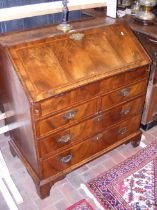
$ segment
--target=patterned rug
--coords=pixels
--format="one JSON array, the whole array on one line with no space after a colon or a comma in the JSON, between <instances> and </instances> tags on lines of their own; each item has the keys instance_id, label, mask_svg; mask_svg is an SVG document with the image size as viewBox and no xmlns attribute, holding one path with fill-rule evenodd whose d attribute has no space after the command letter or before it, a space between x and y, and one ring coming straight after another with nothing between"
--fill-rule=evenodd
<instances>
[{"instance_id":1,"label":"patterned rug","mask_svg":"<svg viewBox=\"0 0 157 210\"><path fill-rule=\"evenodd\" d=\"M93 179L89 181L86 185L86 189L88 188L89 193L95 200L101 209L110 210L157 210L157 142L155 141L149 145L145 148L141 150L134 155L113 168Z\"/></svg>"},{"instance_id":2,"label":"patterned rug","mask_svg":"<svg viewBox=\"0 0 157 210\"><path fill-rule=\"evenodd\" d=\"M65 210L94 210L91 205L87 202L88 201L84 199L82 200L81 200L74 204Z\"/></svg>"}]
</instances>

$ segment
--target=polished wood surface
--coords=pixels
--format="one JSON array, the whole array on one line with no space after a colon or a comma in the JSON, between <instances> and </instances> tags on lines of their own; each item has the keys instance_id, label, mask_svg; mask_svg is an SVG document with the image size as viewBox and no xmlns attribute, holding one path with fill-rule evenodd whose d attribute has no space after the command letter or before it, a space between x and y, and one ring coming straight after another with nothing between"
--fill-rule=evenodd
<instances>
[{"instance_id":1,"label":"polished wood surface","mask_svg":"<svg viewBox=\"0 0 157 210\"><path fill-rule=\"evenodd\" d=\"M102 132L104 129L113 125L120 121L124 120L129 119L132 117L141 113L143 108L144 98L146 97L142 96L130 101L122 104L123 105L116 106L115 108L105 112L101 112L95 116L78 124L74 125L71 127L60 132L58 132L47 137L40 139L38 143L39 145L40 157L44 158L49 156L55 154L56 150L61 151L74 145L83 141L91 136L95 136L98 132Z\"/></svg>"},{"instance_id":2,"label":"polished wood surface","mask_svg":"<svg viewBox=\"0 0 157 210\"><path fill-rule=\"evenodd\" d=\"M43 171L43 175L45 178L50 176L52 174L56 174L60 172L64 172L64 170L66 170L70 171L72 167L76 164L81 163L81 161L83 161L88 158L92 158L92 155L96 155L97 153L101 152L108 147L114 144L115 142L115 144L121 139L127 136L132 133L136 132L138 130L141 116L137 116L132 118L129 124L128 125L128 121L124 121L121 123L110 129L103 132L101 132L97 134L91 138L86 140L81 143L74 146L64 152L61 153L54 157L52 157L46 160L43 160L41 163ZM131 125L134 124L134 126Z\"/></svg>"},{"instance_id":3,"label":"polished wood surface","mask_svg":"<svg viewBox=\"0 0 157 210\"><path fill-rule=\"evenodd\" d=\"M72 107L66 111L59 114L57 114L54 116L43 119L38 122L37 125L39 132L39 136L41 136L47 133L53 132L54 129L57 129L64 126L68 126L82 119L84 119L88 117L97 113L97 101L95 100L75 107Z\"/></svg>"},{"instance_id":4,"label":"polished wood surface","mask_svg":"<svg viewBox=\"0 0 157 210\"><path fill-rule=\"evenodd\" d=\"M146 89L147 85L147 81L146 80L142 80L144 81L141 81L137 83L118 90L114 92L109 94L102 97L102 106L104 110L110 108L110 107L128 100L131 98L136 97L138 95L142 94Z\"/></svg>"},{"instance_id":5,"label":"polished wood surface","mask_svg":"<svg viewBox=\"0 0 157 210\"><path fill-rule=\"evenodd\" d=\"M2 67L0 73L2 77L3 81L3 91L2 98L3 106L5 111L12 111L14 115L13 116L6 119L6 124L11 127L9 128L11 129L9 133L10 133L11 138L15 140L14 141L17 146L20 150L22 154L24 154L25 158L27 161L31 166L35 172L38 172L39 168L37 162L37 157L34 140L34 136L32 128L31 116L30 107L30 103L25 92L23 88L21 88L21 84L7 55L4 49L4 51L1 50L0 52L2 56L1 58Z\"/></svg>"},{"instance_id":6,"label":"polished wood surface","mask_svg":"<svg viewBox=\"0 0 157 210\"><path fill-rule=\"evenodd\" d=\"M108 77L104 79L94 82L73 90L59 94L46 100L40 102L40 107L36 108L36 112L38 112L39 116L43 116L55 111L57 112L62 109L62 110L68 107L69 105L69 107L78 102L84 101L97 96L103 93L104 94L110 91L123 86L128 85L128 83L135 82L142 79L143 78L147 77L149 73L147 68L141 67L143 68L132 69L134 70L130 69L129 70L120 74L119 75L117 79L117 76Z\"/></svg>"},{"instance_id":7,"label":"polished wood surface","mask_svg":"<svg viewBox=\"0 0 157 210\"><path fill-rule=\"evenodd\" d=\"M154 22L154 24L147 26L142 25L135 21L132 17L126 15L125 20L129 25L131 28L135 33L141 43L151 58L152 60L151 68L150 69L149 82L148 84L146 97L143 115L142 118L142 125L144 129L148 129L152 127L153 125L157 124L157 76L157 22Z\"/></svg>"},{"instance_id":8,"label":"polished wood surface","mask_svg":"<svg viewBox=\"0 0 157 210\"><path fill-rule=\"evenodd\" d=\"M123 67L123 71L127 70L128 66L132 67L132 63L134 62L134 69L140 65L144 65L147 63L143 59L144 56L143 51L140 51L140 46L136 44L137 39L130 39L131 31L128 31L123 24L118 23L107 27L100 27L96 29L90 29L64 35L57 36L43 40L26 44L21 44L10 47L8 51L9 55L12 59L17 70L18 75L20 78L23 85L27 90L30 98L34 101L38 101L71 89L87 83L88 82L92 82L107 76L111 75L113 71L116 73L121 72L121 68ZM78 35L82 37L80 41L74 38L72 38ZM136 57L136 64L134 61Z\"/></svg>"},{"instance_id":9,"label":"polished wood surface","mask_svg":"<svg viewBox=\"0 0 157 210\"><path fill-rule=\"evenodd\" d=\"M138 98L132 101L130 101L119 106L116 106L115 108L103 113L102 118L102 125L101 123L102 129L105 128L106 128L117 123L118 122L122 120L128 119L133 116L141 113L143 108L144 99L143 95L142 97L138 97Z\"/></svg>"},{"instance_id":10,"label":"polished wood surface","mask_svg":"<svg viewBox=\"0 0 157 210\"><path fill-rule=\"evenodd\" d=\"M13 110L14 116L7 120L10 126L15 125L17 126L10 131L11 138L10 142L11 150L15 152L23 161L26 167L33 179L40 197L44 198L49 195L51 186L57 181L61 179L69 172L94 159L120 145L129 141L139 141L141 136L141 132L139 128L144 101L149 71L150 60L140 44L128 26L121 21L108 18L99 18L94 20L82 21L73 24L73 31L64 34L57 31L56 26L13 34L9 34L0 38L1 46L0 52L2 65L0 72L4 82L5 96L3 100L5 110Z\"/></svg>"},{"instance_id":11,"label":"polished wood surface","mask_svg":"<svg viewBox=\"0 0 157 210\"><path fill-rule=\"evenodd\" d=\"M66 148L68 148L77 143L82 141L91 136L95 135L97 132L102 130L99 124L100 124L100 120L99 122L100 117L96 115L96 116L77 124L72 126L71 127L50 135L51 136L45 137L43 138L38 141L40 154L40 157L44 158L50 155L49 154L49 153L53 154L57 151L56 150L60 151Z\"/></svg>"}]
</instances>

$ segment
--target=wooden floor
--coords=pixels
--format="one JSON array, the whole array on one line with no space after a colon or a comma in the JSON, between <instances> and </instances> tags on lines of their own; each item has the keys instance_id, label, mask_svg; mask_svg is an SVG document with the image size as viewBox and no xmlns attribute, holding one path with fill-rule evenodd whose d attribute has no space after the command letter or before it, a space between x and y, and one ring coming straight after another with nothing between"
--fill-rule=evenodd
<instances>
[{"instance_id":1,"label":"wooden floor","mask_svg":"<svg viewBox=\"0 0 157 210\"><path fill-rule=\"evenodd\" d=\"M130 143L126 145L123 145L112 151L89 163L67 175L65 179L58 182L51 188L51 192L49 197L43 200L40 199L37 194L32 180L21 162L17 157L13 158L9 150L8 144L7 142L9 137L5 137L0 134L0 148L9 169L11 176L13 180L20 192L24 200L22 204L17 205L19 210L65 210L67 207L83 198L85 198L90 202L94 209L99 210L95 205L92 200L90 200L81 188L80 185L86 182L90 179L107 170L135 153L142 148L142 145L136 148L133 148ZM144 133L143 131L142 141L144 144L148 144L157 138L157 126ZM1 194L0 195L0 210L9 210Z\"/></svg>"}]
</instances>

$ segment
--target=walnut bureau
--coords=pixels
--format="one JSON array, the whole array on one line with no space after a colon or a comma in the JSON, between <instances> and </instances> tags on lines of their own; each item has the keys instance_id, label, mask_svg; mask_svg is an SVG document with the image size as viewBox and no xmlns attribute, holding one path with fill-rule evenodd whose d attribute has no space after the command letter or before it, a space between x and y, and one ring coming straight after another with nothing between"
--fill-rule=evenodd
<instances>
[{"instance_id":1,"label":"walnut bureau","mask_svg":"<svg viewBox=\"0 0 157 210\"><path fill-rule=\"evenodd\" d=\"M121 144L131 141L135 145L139 143L141 137L140 124L147 84L150 60L139 42L129 28L121 21L106 17L95 20L91 20L73 23L73 30L64 34L56 30L56 26L52 26L40 29L10 34L0 38L1 45L0 56L2 66L0 72L4 84L3 103L5 111L12 110L14 114L12 117L8 118L6 123L10 126L10 148L13 155L17 154L22 160L33 179L40 197L44 198L49 195L51 186L58 180L62 179L66 174Z\"/></svg>"}]
</instances>

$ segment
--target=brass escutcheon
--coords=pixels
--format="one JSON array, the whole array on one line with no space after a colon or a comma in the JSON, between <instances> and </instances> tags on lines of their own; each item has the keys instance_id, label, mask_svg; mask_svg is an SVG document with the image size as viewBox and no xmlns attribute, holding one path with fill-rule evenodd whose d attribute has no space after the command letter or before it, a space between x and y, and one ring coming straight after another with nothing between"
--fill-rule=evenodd
<instances>
[{"instance_id":1,"label":"brass escutcheon","mask_svg":"<svg viewBox=\"0 0 157 210\"><path fill-rule=\"evenodd\" d=\"M103 116L101 115L96 116L93 120L95 121L93 122L101 122L103 118Z\"/></svg>"},{"instance_id":2,"label":"brass escutcheon","mask_svg":"<svg viewBox=\"0 0 157 210\"><path fill-rule=\"evenodd\" d=\"M69 38L74 40L79 41L83 39L84 35L83 33L73 33L75 34L71 34Z\"/></svg>"},{"instance_id":3,"label":"brass escutcheon","mask_svg":"<svg viewBox=\"0 0 157 210\"><path fill-rule=\"evenodd\" d=\"M95 135L92 139L94 141L98 141L102 139L103 135L102 133L99 133Z\"/></svg>"}]
</instances>

